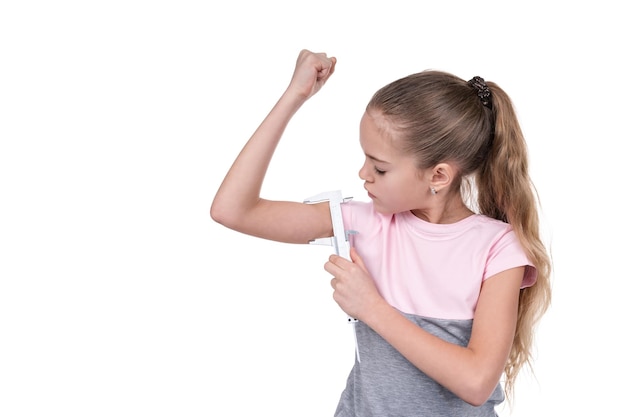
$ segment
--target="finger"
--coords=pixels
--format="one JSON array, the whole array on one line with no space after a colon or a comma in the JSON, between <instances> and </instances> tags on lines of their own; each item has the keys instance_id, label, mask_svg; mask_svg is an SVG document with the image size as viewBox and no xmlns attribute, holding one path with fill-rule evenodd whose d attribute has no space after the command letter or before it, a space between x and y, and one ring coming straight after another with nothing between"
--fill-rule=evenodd
<instances>
[{"instance_id":1,"label":"finger","mask_svg":"<svg viewBox=\"0 0 626 417\"><path fill-rule=\"evenodd\" d=\"M332 275L334 275L332 272L335 267L334 266L330 261L329 261L324 264L324 270Z\"/></svg>"},{"instance_id":2,"label":"finger","mask_svg":"<svg viewBox=\"0 0 626 417\"><path fill-rule=\"evenodd\" d=\"M341 268L331 261L329 259L324 265L324 270L330 274L334 276L336 276L341 270Z\"/></svg>"},{"instance_id":3,"label":"finger","mask_svg":"<svg viewBox=\"0 0 626 417\"><path fill-rule=\"evenodd\" d=\"M328 261L332 263L342 270L349 270L352 268L353 262L349 259L347 259L338 255L331 255Z\"/></svg>"},{"instance_id":4,"label":"finger","mask_svg":"<svg viewBox=\"0 0 626 417\"><path fill-rule=\"evenodd\" d=\"M334 72L336 62L336 58L332 57L329 59L325 53L316 54L320 60L317 67L318 75L318 80L327 80Z\"/></svg>"},{"instance_id":5,"label":"finger","mask_svg":"<svg viewBox=\"0 0 626 417\"><path fill-rule=\"evenodd\" d=\"M334 291L336 289L337 281L337 279L336 278L332 278L330 281L330 284Z\"/></svg>"},{"instance_id":6,"label":"finger","mask_svg":"<svg viewBox=\"0 0 626 417\"><path fill-rule=\"evenodd\" d=\"M335 57L331 57L330 59L332 63L330 68L328 76L332 75L334 73L336 64L337 63L337 59Z\"/></svg>"},{"instance_id":7,"label":"finger","mask_svg":"<svg viewBox=\"0 0 626 417\"><path fill-rule=\"evenodd\" d=\"M363 269L367 269L362 259L354 247L350 247L350 256L353 262L354 263Z\"/></svg>"},{"instance_id":8,"label":"finger","mask_svg":"<svg viewBox=\"0 0 626 417\"><path fill-rule=\"evenodd\" d=\"M324 81L328 79L332 71L332 65L327 62L320 62L317 68L317 79L321 81Z\"/></svg>"}]
</instances>

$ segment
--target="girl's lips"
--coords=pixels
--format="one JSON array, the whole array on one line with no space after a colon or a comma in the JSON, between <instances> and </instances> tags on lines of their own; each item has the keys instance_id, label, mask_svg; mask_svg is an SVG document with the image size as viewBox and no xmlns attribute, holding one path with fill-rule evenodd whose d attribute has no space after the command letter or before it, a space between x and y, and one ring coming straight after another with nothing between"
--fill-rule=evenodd
<instances>
[{"instance_id":1,"label":"girl's lips","mask_svg":"<svg viewBox=\"0 0 626 417\"><path fill-rule=\"evenodd\" d=\"M369 192L367 194L370 199L375 199L375 196L373 195Z\"/></svg>"}]
</instances>

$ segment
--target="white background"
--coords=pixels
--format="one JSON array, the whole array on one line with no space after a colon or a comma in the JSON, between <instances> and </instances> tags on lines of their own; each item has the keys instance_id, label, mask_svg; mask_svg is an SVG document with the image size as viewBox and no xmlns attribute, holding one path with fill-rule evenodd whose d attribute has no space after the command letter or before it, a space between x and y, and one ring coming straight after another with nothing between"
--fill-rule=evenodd
<instances>
[{"instance_id":1,"label":"white background","mask_svg":"<svg viewBox=\"0 0 626 417\"><path fill-rule=\"evenodd\" d=\"M351 365L354 343L344 315L332 300L329 278L322 268L330 247L282 245L239 234L210 221L209 209L214 193L236 154L288 84L300 48L322 51L339 58L335 73L324 89L301 109L286 132L267 178L264 197L299 200L334 188L356 198L364 198L357 171L362 159L358 142L358 120L373 91L398 77L429 68L446 70L467 79L477 74L502 86L514 100L529 145L532 175L541 198L545 236L555 262L553 304L538 330L534 377L521 375L513 411L502 406L501 416L614 415L622 413L624 363L620 335L624 325L623 212L624 76L623 49L625 32L618 2L542 2L256 1L65 1L3 1L0 6L0 416L331 416Z\"/></svg>"}]
</instances>

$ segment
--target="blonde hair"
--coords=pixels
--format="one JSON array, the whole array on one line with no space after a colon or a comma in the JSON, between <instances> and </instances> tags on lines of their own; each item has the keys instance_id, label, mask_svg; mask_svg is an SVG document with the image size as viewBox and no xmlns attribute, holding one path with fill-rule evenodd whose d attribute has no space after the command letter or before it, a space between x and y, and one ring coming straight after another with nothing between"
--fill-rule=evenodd
<instances>
[{"instance_id":1,"label":"blonde hair","mask_svg":"<svg viewBox=\"0 0 626 417\"><path fill-rule=\"evenodd\" d=\"M513 397L514 383L521 369L526 365L531 366L535 327L551 303L551 259L541 237L538 211L539 201L528 171L528 158L526 144L510 97L494 82L483 82L480 99L476 88L457 76L439 71L425 71L396 80L377 91L368 104L367 109L379 111L394 125L393 129L399 136L406 151L415 155L417 167L428 168L445 161L452 161L460 172L453 184L464 196L468 204L481 214L509 223L537 272L537 280L534 285L520 290L517 323L513 344L504 370L506 395L509 400ZM467 201L470 195L467 190L473 191L475 202ZM484 88L488 88L488 99L483 98Z\"/></svg>"}]
</instances>

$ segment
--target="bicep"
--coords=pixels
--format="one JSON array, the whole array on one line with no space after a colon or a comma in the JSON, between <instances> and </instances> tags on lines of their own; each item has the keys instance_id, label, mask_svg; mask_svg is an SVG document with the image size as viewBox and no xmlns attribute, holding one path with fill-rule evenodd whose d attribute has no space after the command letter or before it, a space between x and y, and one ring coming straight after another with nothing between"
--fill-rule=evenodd
<instances>
[{"instance_id":1,"label":"bicep","mask_svg":"<svg viewBox=\"0 0 626 417\"><path fill-rule=\"evenodd\" d=\"M476 352L482 364L491 371L494 379L499 380L509 355L515 334L518 310L520 286L524 275L525 267L521 266L503 271L489 278L483 282L474 316L472 332L468 347Z\"/></svg>"},{"instance_id":2,"label":"bicep","mask_svg":"<svg viewBox=\"0 0 626 417\"><path fill-rule=\"evenodd\" d=\"M248 211L247 215L237 221L237 225L225 225L243 233L266 239L289 243L307 243L311 240L332 235L332 224L328 201L315 204L307 204L298 202L278 201L259 199L253 210Z\"/></svg>"}]
</instances>

